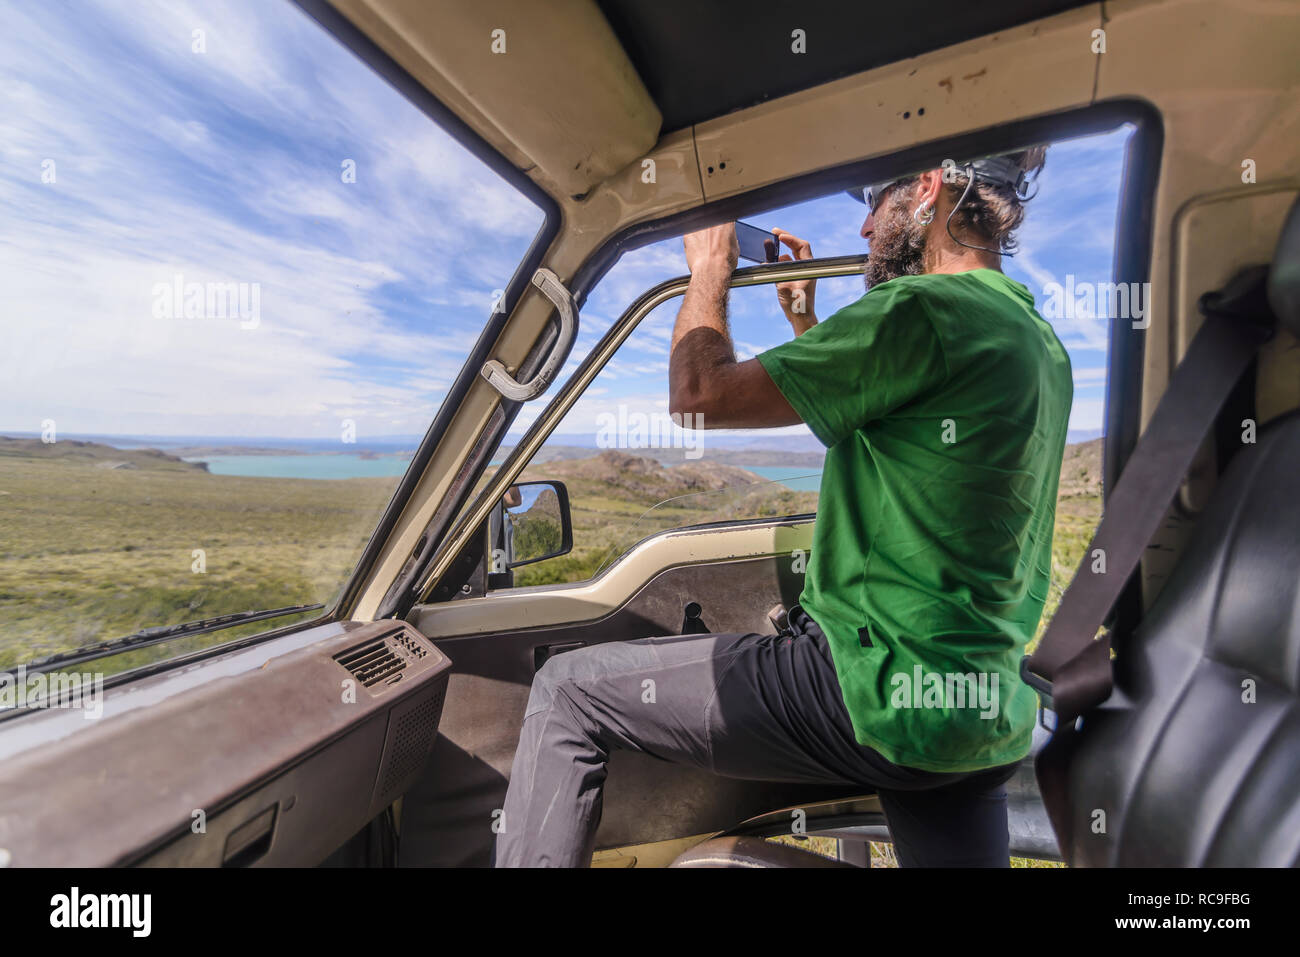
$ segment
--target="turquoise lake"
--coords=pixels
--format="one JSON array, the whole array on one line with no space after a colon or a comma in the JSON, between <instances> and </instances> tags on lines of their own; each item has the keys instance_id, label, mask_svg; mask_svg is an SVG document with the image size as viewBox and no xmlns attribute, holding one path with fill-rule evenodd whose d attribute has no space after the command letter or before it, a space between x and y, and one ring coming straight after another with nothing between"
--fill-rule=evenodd
<instances>
[{"instance_id":1,"label":"turquoise lake","mask_svg":"<svg viewBox=\"0 0 1300 957\"><path fill-rule=\"evenodd\" d=\"M819 491L821 478L821 470L812 467L796 468L785 466L741 466L769 480L778 481L796 491Z\"/></svg>"},{"instance_id":2,"label":"turquoise lake","mask_svg":"<svg viewBox=\"0 0 1300 957\"><path fill-rule=\"evenodd\" d=\"M211 474L236 476L330 480L364 477L400 477L409 465L409 460L396 457L365 458L356 454L298 455L219 455L193 458L189 460L207 462ZM821 471L813 468L794 468L786 466L743 466L764 478L780 482L797 491L818 491Z\"/></svg>"},{"instance_id":3,"label":"turquoise lake","mask_svg":"<svg viewBox=\"0 0 1300 957\"><path fill-rule=\"evenodd\" d=\"M305 455L221 455L196 457L188 460L206 462L212 474L237 476L312 479L343 479L363 477L399 477L406 471L410 460L396 457L366 458L356 454L333 454Z\"/></svg>"}]
</instances>

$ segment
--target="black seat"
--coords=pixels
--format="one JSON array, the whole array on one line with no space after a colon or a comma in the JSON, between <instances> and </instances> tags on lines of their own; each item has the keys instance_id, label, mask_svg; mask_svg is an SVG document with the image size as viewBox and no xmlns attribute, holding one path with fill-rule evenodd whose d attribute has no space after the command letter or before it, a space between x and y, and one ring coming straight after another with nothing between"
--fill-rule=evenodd
<instances>
[{"instance_id":1,"label":"black seat","mask_svg":"<svg viewBox=\"0 0 1300 957\"><path fill-rule=\"evenodd\" d=\"M1082 865L1161 866L1294 866L1300 863L1300 493L1300 412L1293 412L1261 429L1258 443L1239 450L1215 490L1177 567L1138 628L1116 649L1116 695L1086 716L1069 764L1070 811L1077 836L1072 863ZM1300 201L1291 209L1268 280L1269 301L1281 326L1300 335Z\"/></svg>"}]
</instances>

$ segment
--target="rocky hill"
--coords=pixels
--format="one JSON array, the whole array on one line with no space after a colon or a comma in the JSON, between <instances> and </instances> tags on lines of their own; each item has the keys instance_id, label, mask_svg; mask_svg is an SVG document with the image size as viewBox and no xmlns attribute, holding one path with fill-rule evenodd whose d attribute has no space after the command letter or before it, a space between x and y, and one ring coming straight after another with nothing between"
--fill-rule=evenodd
<instances>
[{"instance_id":1,"label":"rocky hill","mask_svg":"<svg viewBox=\"0 0 1300 957\"><path fill-rule=\"evenodd\" d=\"M824 451L816 451L776 448L757 448L735 449L719 447L707 441L695 451L682 448L652 448L638 449L630 453L654 460L666 466L704 461L727 465L752 466L786 466L802 468L820 469L824 459ZM587 459L599 454L600 450L589 446L565 445L547 441L531 460L535 464L573 459ZM502 446L497 453L503 457L513 451L513 446ZM774 437L774 444L779 440Z\"/></svg>"},{"instance_id":2,"label":"rocky hill","mask_svg":"<svg viewBox=\"0 0 1300 957\"><path fill-rule=\"evenodd\" d=\"M93 442L62 439L52 443L46 443L37 438L17 438L0 435L0 457L56 460L106 469L121 470L146 469L161 470L207 471L206 463L199 462L187 462L176 456L153 448L127 450Z\"/></svg>"},{"instance_id":3,"label":"rocky hill","mask_svg":"<svg viewBox=\"0 0 1300 957\"><path fill-rule=\"evenodd\" d=\"M613 496L625 495L633 499L660 502L676 496L765 482L761 476L740 467L701 460L680 465L664 466L651 457L617 450L606 450L588 458L559 460L545 463L544 478L597 483L607 489L605 494Z\"/></svg>"},{"instance_id":4,"label":"rocky hill","mask_svg":"<svg viewBox=\"0 0 1300 957\"><path fill-rule=\"evenodd\" d=\"M1102 485L1102 438L1066 445L1060 476L1058 498L1081 496L1100 496Z\"/></svg>"}]
</instances>

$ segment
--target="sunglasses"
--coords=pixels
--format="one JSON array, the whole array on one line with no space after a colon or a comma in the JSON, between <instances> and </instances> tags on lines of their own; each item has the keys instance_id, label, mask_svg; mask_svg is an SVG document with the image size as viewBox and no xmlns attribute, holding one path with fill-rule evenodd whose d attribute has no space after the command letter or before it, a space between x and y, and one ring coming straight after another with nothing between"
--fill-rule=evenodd
<instances>
[{"instance_id":1,"label":"sunglasses","mask_svg":"<svg viewBox=\"0 0 1300 957\"><path fill-rule=\"evenodd\" d=\"M883 200L885 193L902 180L894 180L862 187L862 198L873 216Z\"/></svg>"}]
</instances>

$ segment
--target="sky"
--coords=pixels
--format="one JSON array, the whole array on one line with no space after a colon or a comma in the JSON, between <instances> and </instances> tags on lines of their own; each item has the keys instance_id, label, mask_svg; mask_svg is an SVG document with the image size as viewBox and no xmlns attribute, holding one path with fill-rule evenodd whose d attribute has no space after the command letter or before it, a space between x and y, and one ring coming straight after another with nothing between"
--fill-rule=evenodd
<instances>
[{"instance_id":1,"label":"sky","mask_svg":"<svg viewBox=\"0 0 1300 957\"><path fill-rule=\"evenodd\" d=\"M1026 219L1018 233L1020 251L1003 259L1003 271L1033 292L1040 313L1045 310L1050 282L1064 284L1069 273L1079 282L1109 282L1112 276L1114 237L1125 145L1133 130L1123 127L1112 132L1051 144L1035 197L1027 203ZM562 435L589 433L618 402L645 413L667 413L667 352L680 299L664 303L642 322L555 431ZM653 285L686 272L681 239L668 239L626 254L594 290L583 309L578 339L564 373L570 372L636 296ZM860 235L867 208L840 191L808 202L747 215L744 220L765 229L780 227L810 241L815 256L859 255L869 248ZM1075 383L1070 429L1077 434L1100 433L1103 426L1108 321L1078 311L1050 321L1070 356ZM793 335L776 302L774 286L759 286L731 290L730 325L738 359L747 359ZM865 294L861 276L818 280L815 311L821 320ZM513 429L520 431L541 411L532 405L522 412ZM804 435L817 447L804 425L767 433Z\"/></svg>"},{"instance_id":2,"label":"sky","mask_svg":"<svg viewBox=\"0 0 1300 957\"><path fill-rule=\"evenodd\" d=\"M0 2L5 27L0 39L0 260L0 432L40 432L49 419L65 434L331 438L350 421L358 439L423 433L542 220L541 213L289 2ZM1049 281L1110 279L1118 189L1128 129L1054 145L1020 237L1022 252L1003 267L1044 302ZM594 432L599 414L618 408L666 413L668 344L677 303L667 303L646 320L556 431ZM595 289L584 307L569 372L638 293L686 270L679 239L628 252ZM765 229L778 225L810 240L818 256L863 252L861 204L841 194L745 217ZM1053 322L1075 366L1074 430L1100 430L1104 406L1105 320L1084 317ZM732 307L733 333L741 359L777 344L791 334L768 286L736 291ZM240 284L256 318L185 314L186 303L169 292L178 284ZM824 318L863 293L860 278L821 281L816 312ZM543 407L534 401L514 425L516 436Z\"/></svg>"}]
</instances>

